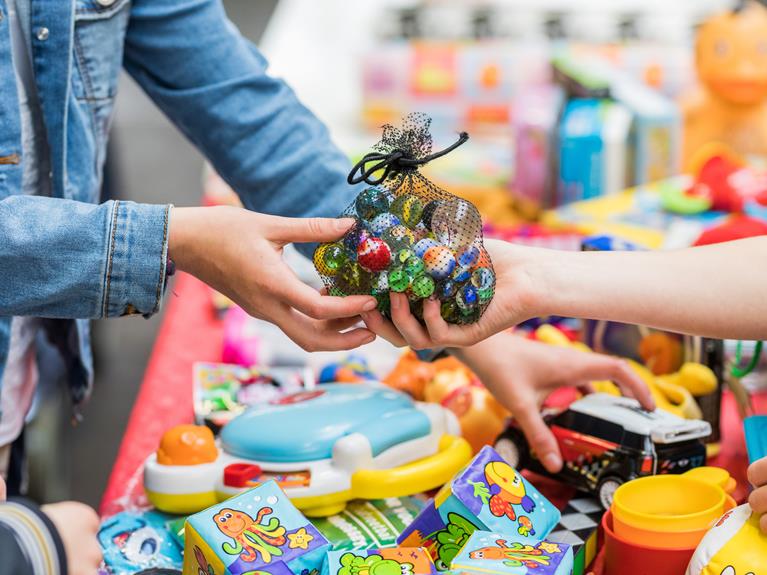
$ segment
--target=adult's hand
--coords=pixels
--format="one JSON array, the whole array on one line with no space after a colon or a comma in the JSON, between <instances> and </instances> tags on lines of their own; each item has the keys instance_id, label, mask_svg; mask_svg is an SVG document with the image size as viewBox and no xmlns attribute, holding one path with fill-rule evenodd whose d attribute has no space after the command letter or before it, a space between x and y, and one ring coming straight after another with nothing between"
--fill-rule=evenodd
<instances>
[{"instance_id":1,"label":"adult's hand","mask_svg":"<svg viewBox=\"0 0 767 575\"><path fill-rule=\"evenodd\" d=\"M326 242L340 238L354 222L350 219L330 219L316 218L296 219L265 215L233 207L205 207L201 208L173 208L170 221L169 240L169 254L179 269L192 274L230 298L252 316L274 323L306 351L352 349L375 340L375 333L363 328L349 329L359 321L360 314L375 309L376 300L369 296L336 297L323 295L299 280L282 259L283 246L293 242Z\"/></svg>"},{"instance_id":2,"label":"adult's hand","mask_svg":"<svg viewBox=\"0 0 767 575\"><path fill-rule=\"evenodd\" d=\"M592 392L590 381L613 380L624 395L636 398L645 409L654 409L655 405L649 390L639 376L621 359L597 353L589 353L532 341L507 332L496 335L476 345L450 351L470 367L501 404L509 410L518 423L526 437L532 450L548 471L555 473L562 468L562 457L555 437L541 416L540 407L551 392L560 387L573 386L585 393Z\"/></svg>"}]
</instances>

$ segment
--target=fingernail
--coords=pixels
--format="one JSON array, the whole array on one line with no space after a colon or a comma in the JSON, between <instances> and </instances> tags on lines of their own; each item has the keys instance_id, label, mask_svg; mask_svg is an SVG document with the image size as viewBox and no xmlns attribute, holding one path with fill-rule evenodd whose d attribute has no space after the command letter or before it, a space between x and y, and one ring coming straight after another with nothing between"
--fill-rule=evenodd
<instances>
[{"instance_id":1,"label":"fingernail","mask_svg":"<svg viewBox=\"0 0 767 575\"><path fill-rule=\"evenodd\" d=\"M377 306L377 302L373 299L374 300L370 300L363 305L363 310L366 311L370 311L374 310Z\"/></svg>"},{"instance_id":2,"label":"fingernail","mask_svg":"<svg viewBox=\"0 0 767 575\"><path fill-rule=\"evenodd\" d=\"M400 305L400 299L397 294L391 293L390 300L391 305L392 309L398 309Z\"/></svg>"},{"instance_id":3,"label":"fingernail","mask_svg":"<svg viewBox=\"0 0 767 575\"><path fill-rule=\"evenodd\" d=\"M555 453L548 453L543 457L542 461L546 469L553 472L559 471L562 465L562 461L560 457Z\"/></svg>"},{"instance_id":4,"label":"fingernail","mask_svg":"<svg viewBox=\"0 0 767 575\"><path fill-rule=\"evenodd\" d=\"M363 340L362 344L364 345L370 343L372 343L375 339L375 335L371 335L369 336Z\"/></svg>"}]
</instances>

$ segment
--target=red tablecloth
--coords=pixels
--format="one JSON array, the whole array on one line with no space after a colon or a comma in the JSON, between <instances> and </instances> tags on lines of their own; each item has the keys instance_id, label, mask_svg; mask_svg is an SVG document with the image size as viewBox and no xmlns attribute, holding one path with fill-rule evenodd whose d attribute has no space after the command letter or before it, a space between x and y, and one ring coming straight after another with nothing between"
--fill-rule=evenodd
<instances>
[{"instance_id":1,"label":"red tablecloth","mask_svg":"<svg viewBox=\"0 0 767 575\"><path fill-rule=\"evenodd\" d=\"M100 507L100 512L105 515L111 514L122 497L132 489L145 458L156 449L163 433L174 425L191 422L193 418L192 385L192 366L197 361L220 361L223 332L222 322L216 318L211 305L209 288L190 275L179 273L168 300L164 318L119 450Z\"/></svg>"},{"instance_id":2,"label":"red tablecloth","mask_svg":"<svg viewBox=\"0 0 767 575\"><path fill-rule=\"evenodd\" d=\"M157 446L164 431L177 424L191 422L193 417L191 367L195 361L219 361L223 334L222 324L215 316L210 303L210 292L206 286L191 276L179 272L153 351L100 507L101 514L107 515L119 509L126 495L140 489L140 473L142 462ZM743 500L748 490L745 473L747 458L742 429L733 398L728 392L723 399L722 414L723 440L720 455L709 463L726 468L739 481L735 499ZM537 482L542 491L556 503L563 504L573 492L550 479L539 478ZM767 395L762 394L754 398L756 413L767 413Z\"/></svg>"}]
</instances>

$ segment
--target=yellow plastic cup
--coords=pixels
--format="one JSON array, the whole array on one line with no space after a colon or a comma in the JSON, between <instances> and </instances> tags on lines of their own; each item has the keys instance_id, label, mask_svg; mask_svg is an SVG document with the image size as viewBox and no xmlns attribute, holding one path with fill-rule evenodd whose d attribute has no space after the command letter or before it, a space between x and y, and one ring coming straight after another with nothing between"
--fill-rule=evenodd
<instances>
[{"instance_id":1,"label":"yellow plastic cup","mask_svg":"<svg viewBox=\"0 0 767 575\"><path fill-rule=\"evenodd\" d=\"M657 475L637 479L624 484L615 491L612 507L614 531L623 538L657 548L678 548L697 544L713 522L721 516L729 502L724 490L716 485L682 475Z\"/></svg>"}]
</instances>

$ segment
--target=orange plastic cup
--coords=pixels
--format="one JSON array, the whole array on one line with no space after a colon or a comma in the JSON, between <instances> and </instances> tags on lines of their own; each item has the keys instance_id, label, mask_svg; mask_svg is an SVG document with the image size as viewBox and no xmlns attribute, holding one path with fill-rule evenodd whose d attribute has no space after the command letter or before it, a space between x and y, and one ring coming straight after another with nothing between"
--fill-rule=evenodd
<instances>
[{"instance_id":1,"label":"orange plastic cup","mask_svg":"<svg viewBox=\"0 0 767 575\"><path fill-rule=\"evenodd\" d=\"M628 540L657 549L695 547L706 533L711 524L723 514L729 503L724 490L716 485L681 475L659 475L636 479L621 486L615 493L612 506L613 527L617 535Z\"/></svg>"}]
</instances>

